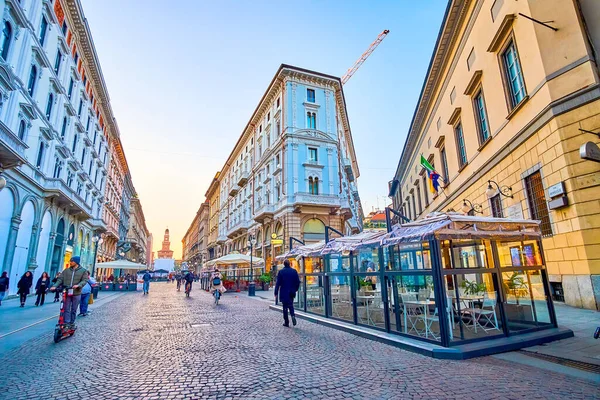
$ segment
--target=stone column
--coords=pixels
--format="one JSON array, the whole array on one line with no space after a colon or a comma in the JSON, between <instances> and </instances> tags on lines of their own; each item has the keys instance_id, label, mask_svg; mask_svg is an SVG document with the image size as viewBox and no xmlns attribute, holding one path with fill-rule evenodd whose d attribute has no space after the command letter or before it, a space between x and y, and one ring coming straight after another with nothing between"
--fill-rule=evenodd
<instances>
[{"instance_id":1,"label":"stone column","mask_svg":"<svg viewBox=\"0 0 600 400\"><path fill-rule=\"evenodd\" d=\"M28 256L29 260L28 266L28 270L32 272L37 268L37 262L36 258L39 241L39 220L38 223L34 223L32 226L32 230L29 245L29 252Z\"/></svg>"},{"instance_id":2,"label":"stone column","mask_svg":"<svg viewBox=\"0 0 600 400\"><path fill-rule=\"evenodd\" d=\"M50 269L49 267L51 266L54 247L54 245L56 237L56 232L51 232L49 239L48 248L46 256L46 258L44 266L44 270L49 273L50 273Z\"/></svg>"},{"instance_id":3,"label":"stone column","mask_svg":"<svg viewBox=\"0 0 600 400\"><path fill-rule=\"evenodd\" d=\"M328 186L328 194L332 195L335 194L334 185L335 176L334 173L334 164L337 160L334 160L333 153L334 149L328 146L327 151L327 158L328 162L327 177L329 185Z\"/></svg>"},{"instance_id":4,"label":"stone column","mask_svg":"<svg viewBox=\"0 0 600 400\"><path fill-rule=\"evenodd\" d=\"M4 259L4 265L9 271L9 276L11 276L15 250L16 248L16 243L20 224L22 221L19 215L15 215L17 216L12 217L11 222L9 234L7 244L7 248Z\"/></svg>"}]
</instances>

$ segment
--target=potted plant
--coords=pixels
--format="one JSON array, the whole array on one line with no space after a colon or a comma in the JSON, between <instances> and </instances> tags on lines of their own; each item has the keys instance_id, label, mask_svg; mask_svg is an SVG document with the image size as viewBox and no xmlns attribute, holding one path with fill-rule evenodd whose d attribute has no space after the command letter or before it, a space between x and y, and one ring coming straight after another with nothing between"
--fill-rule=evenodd
<instances>
[{"instance_id":1,"label":"potted plant","mask_svg":"<svg viewBox=\"0 0 600 400\"><path fill-rule=\"evenodd\" d=\"M262 285L262 289L264 290L268 290L271 282L271 277L269 273L263 273L258 279L258 280Z\"/></svg>"},{"instance_id":2,"label":"potted plant","mask_svg":"<svg viewBox=\"0 0 600 400\"><path fill-rule=\"evenodd\" d=\"M518 273L520 272L514 271L510 277L504 279L503 282L504 289L507 294L514 296L516 303L506 303L505 307L508 320L525 321L533 321L533 315L531 305L520 304L520 298L525 297L528 293L528 286L523 276Z\"/></svg>"},{"instance_id":3,"label":"potted plant","mask_svg":"<svg viewBox=\"0 0 600 400\"><path fill-rule=\"evenodd\" d=\"M473 296L477 295L486 291L486 284L484 283L478 283L475 281L470 281L466 279L461 283L461 287L464 288L464 293L467 295L473 295Z\"/></svg>"}]
</instances>

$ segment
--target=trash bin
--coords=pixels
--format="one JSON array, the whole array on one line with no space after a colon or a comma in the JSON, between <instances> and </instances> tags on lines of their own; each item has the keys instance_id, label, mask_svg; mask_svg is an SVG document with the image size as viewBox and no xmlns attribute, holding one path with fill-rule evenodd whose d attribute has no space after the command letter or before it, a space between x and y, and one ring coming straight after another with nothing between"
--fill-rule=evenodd
<instances>
[{"instance_id":1,"label":"trash bin","mask_svg":"<svg viewBox=\"0 0 600 400\"><path fill-rule=\"evenodd\" d=\"M99 285L96 285L92 287L93 300L94 299L95 301L98 297L99 289L100 289Z\"/></svg>"}]
</instances>

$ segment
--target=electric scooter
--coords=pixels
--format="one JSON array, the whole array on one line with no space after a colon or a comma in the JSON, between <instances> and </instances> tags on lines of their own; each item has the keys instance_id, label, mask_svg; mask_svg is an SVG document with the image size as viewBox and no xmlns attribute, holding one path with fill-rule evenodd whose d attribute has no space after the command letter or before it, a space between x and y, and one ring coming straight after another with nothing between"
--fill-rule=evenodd
<instances>
[{"instance_id":1,"label":"electric scooter","mask_svg":"<svg viewBox=\"0 0 600 400\"><path fill-rule=\"evenodd\" d=\"M56 343L73 335L76 331L76 327L72 324L65 324L64 320L65 308L65 304L68 293L71 287L63 286L62 289L62 296L60 306L60 312L58 322L55 328L54 335L54 342Z\"/></svg>"}]
</instances>

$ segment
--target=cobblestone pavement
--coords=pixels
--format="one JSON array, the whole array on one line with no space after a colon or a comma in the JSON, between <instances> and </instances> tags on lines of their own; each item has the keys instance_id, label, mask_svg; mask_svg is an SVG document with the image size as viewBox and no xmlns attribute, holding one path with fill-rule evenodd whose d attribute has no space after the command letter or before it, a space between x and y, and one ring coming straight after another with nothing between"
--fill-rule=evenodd
<instances>
[{"instance_id":1,"label":"cobblestone pavement","mask_svg":"<svg viewBox=\"0 0 600 400\"><path fill-rule=\"evenodd\" d=\"M301 320L296 328L283 328L281 317L261 301L249 299L244 295L226 294L216 308L210 296L196 287L188 299L172 285L154 283L148 297L138 293L121 296L80 321L77 335L58 344L52 343L52 331L31 340L0 358L4 370L0 393L2 399L254 399L534 399L591 399L600 397L600 388L588 382L489 357L459 362L432 359Z\"/></svg>"}]
</instances>

